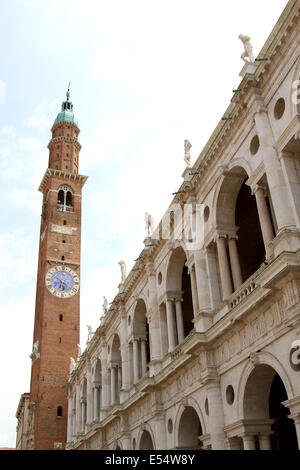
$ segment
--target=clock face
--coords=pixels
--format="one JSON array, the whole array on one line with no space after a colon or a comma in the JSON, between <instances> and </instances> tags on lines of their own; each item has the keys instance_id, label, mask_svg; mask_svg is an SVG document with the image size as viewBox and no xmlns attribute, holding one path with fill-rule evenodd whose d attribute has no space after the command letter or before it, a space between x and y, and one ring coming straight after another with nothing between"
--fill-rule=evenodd
<instances>
[{"instance_id":1,"label":"clock face","mask_svg":"<svg viewBox=\"0 0 300 470\"><path fill-rule=\"evenodd\" d=\"M79 287L79 278L75 271L70 268L66 266L56 266L47 271L45 282L48 289L54 296L62 298L69 298L73 296L78 293Z\"/></svg>"}]
</instances>

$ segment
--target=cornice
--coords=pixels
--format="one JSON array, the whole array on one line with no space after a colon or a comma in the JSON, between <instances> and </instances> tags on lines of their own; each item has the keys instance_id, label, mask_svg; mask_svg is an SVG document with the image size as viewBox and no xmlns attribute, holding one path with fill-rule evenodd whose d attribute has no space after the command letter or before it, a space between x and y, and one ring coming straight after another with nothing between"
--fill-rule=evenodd
<instances>
[{"instance_id":1,"label":"cornice","mask_svg":"<svg viewBox=\"0 0 300 470\"><path fill-rule=\"evenodd\" d=\"M68 181L75 181L80 182L83 186L89 177L81 175L80 174L72 173L69 172L56 169L48 168L45 173L42 180L38 190L39 191L43 193L44 192L48 182L51 177L58 177Z\"/></svg>"}]
</instances>

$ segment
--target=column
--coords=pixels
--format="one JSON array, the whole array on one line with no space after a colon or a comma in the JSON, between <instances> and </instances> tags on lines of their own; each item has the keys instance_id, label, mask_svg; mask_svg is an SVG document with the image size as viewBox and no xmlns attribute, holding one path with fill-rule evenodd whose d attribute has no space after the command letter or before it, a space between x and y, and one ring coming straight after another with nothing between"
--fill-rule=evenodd
<instances>
[{"instance_id":1,"label":"column","mask_svg":"<svg viewBox=\"0 0 300 470\"><path fill-rule=\"evenodd\" d=\"M89 363L88 367L87 376L87 424L90 424L93 420L93 401L94 403L93 395L92 382L92 378L91 367Z\"/></svg>"},{"instance_id":2,"label":"column","mask_svg":"<svg viewBox=\"0 0 300 470\"><path fill-rule=\"evenodd\" d=\"M207 388L209 408L209 425L210 429L211 441L212 450L225 450L224 418L224 414L223 407L222 398L219 381L216 379L207 384Z\"/></svg>"},{"instance_id":3,"label":"column","mask_svg":"<svg viewBox=\"0 0 300 470\"><path fill-rule=\"evenodd\" d=\"M168 335L169 349L169 353L175 349L176 345L176 341L175 336L176 335L175 324L174 314L173 307L173 300L169 299L166 302L167 325Z\"/></svg>"},{"instance_id":4,"label":"column","mask_svg":"<svg viewBox=\"0 0 300 470\"><path fill-rule=\"evenodd\" d=\"M228 244L230 257L231 269L235 291L239 289L239 288L243 283L241 271L239 258L236 240L236 238L231 237L233 238L229 238Z\"/></svg>"},{"instance_id":5,"label":"column","mask_svg":"<svg viewBox=\"0 0 300 470\"><path fill-rule=\"evenodd\" d=\"M81 412L80 397L80 384L76 384L76 434L80 433L81 431L81 415L80 410Z\"/></svg>"},{"instance_id":6,"label":"column","mask_svg":"<svg viewBox=\"0 0 300 470\"><path fill-rule=\"evenodd\" d=\"M264 242L266 254L267 259L272 253L272 249L270 248L270 244L274 238L274 233L270 213L266 201L265 194L265 190L261 187L256 187L254 192L256 199L257 206L262 234Z\"/></svg>"},{"instance_id":7,"label":"column","mask_svg":"<svg viewBox=\"0 0 300 470\"><path fill-rule=\"evenodd\" d=\"M271 434L260 434L259 437L259 449L262 450L272 450L270 435Z\"/></svg>"},{"instance_id":8,"label":"column","mask_svg":"<svg viewBox=\"0 0 300 470\"><path fill-rule=\"evenodd\" d=\"M108 379L108 371L106 367L102 367L101 370L101 380L102 386L101 390L102 396L102 402L101 404L103 409L107 408L109 405L109 395L108 386L109 388Z\"/></svg>"},{"instance_id":9,"label":"column","mask_svg":"<svg viewBox=\"0 0 300 470\"><path fill-rule=\"evenodd\" d=\"M84 398L82 396L81 401L81 432L84 433L85 431L85 426L86 422L85 421L85 409L86 403Z\"/></svg>"},{"instance_id":10,"label":"column","mask_svg":"<svg viewBox=\"0 0 300 470\"><path fill-rule=\"evenodd\" d=\"M225 301L231 296L232 292L232 287L231 278L228 260L226 248L226 240L223 236L218 236L217 241L217 248L218 252L219 264L221 280L223 295L223 301Z\"/></svg>"},{"instance_id":11,"label":"column","mask_svg":"<svg viewBox=\"0 0 300 470\"><path fill-rule=\"evenodd\" d=\"M114 366L111 366L111 370L110 368L111 374L111 405L115 404L116 400L116 371Z\"/></svg>"},{"instance_id":12,"label":"column","mask_svg":"<svg viewBox=\"0 0 300 470\"><path fill-rule=\"evenodd\" d=\"M94 401L93 399L94 404L93 417L93 421L94 421L98 420L99 416L98 397L98 391L97 386L95 383L94 386L93 393L94 397Z\"/></svg>"},{"instance_id":13,"label":"column","mask_svg":"<svg viewBox=\"0 0 300 470\"><path fill-rule=\"evenodd\" d=\"M255 441L255 437L256 436L248 434L250 435L243 435L243 438L244 450L256 450Z\"/></svg>"},{"instance_id":14,"label":"column","mask_svg":"<svg viewBox=\"0 0 300 470\"><path fill-rule=\"evenodd\" d=\"M197 286L195 268L195 266L193 265L190 270L191 281L192 299L193 303L194 317L196 317L198 315L199 311L199 304Z\"/></svg>"},{"instance_id":15,"label":"column","mask_svg":"<svg viewBox=\"0 0 300 470\"><path fill-rule=\"evenodd\" d=\"M198 251L194 253L195 267L196 276L199 308L199 313L206 313L211 311L211 303L209 287L208 269L206 259L207 253L207 249L203 249Z\"/></svg>"},{"instance_id":16,"label":"column","mask_svg":"<svg viewBox=\"0 0 300 470\"><path fill-rule=\"evenodd\" d=\"M67 435L67 440L69 443L72 439L72 433L73 435L72 428L72 417L73 411L72 402L73 402L71 394L69 389L68 400L68 416Z\"/></svg>"},{"instance_id":17,"label":"column","mask_svg":"<svg viewBox=\"0 0 300 470\"><path fill-rule=\"evenodd\" d=\"M117 395L120 401L120 393L122 386L122 368L119 364L117 367L118 386L117 389Z\"/></svg>"},{"instance_id":18,"label":"column","mask_svg":"<svg viewBox=\"0 0 300 470\"><path fill-rule=\"evenodd\" d=\"M267 111L261 96L256 95L257 112L256 112L254 117L259 138L262 150L263 159L272 200L279 230L285 227L295 226L293 214L291 210L287 210L290 206L290 202L286 185L277 152L273 146L274 142L274 138Z\"/></svg>"},{"instance_id":19,"label":"column","mask_svg":"<svg viewBox=\"0 0 300 470\"><path fill-rule=\"evenodd\" d=\"M133 366L134 384L135 384L138 382L139 378L139 355L138 346L138 342L137 340L133 340Z\"/></svg>"},{"instance_id":20,"label":"column","mask_svg":"<svg viewBox=\"0 0 300 470\"><path fill-rule=\"evenodd\" d=\"M120 387L123 391L129 389L130 385L129 359L129 345L127 341L127 318L126 313L124 308L121 313L121 327L120 331L121 351L121 367L122 377Z\"/></svg>"},{"instance_id":21,"label":"column","mask_svg":"<svg viewBox=\"0 0 300 470\"><path fill-rule=\"evenodd\" d=\"M143 377L146 375L147 371L147 357L146 344L146 340L142 340L141 343L141 359L142 377Z\"/></svg>"},{"instance_id":22,"label":"column","mask_svg":"<svg viewBox=\"0 0 300 470\"><path fill-rule=\"evenodd\" d=\"M183 341L185 336L184 333L184 328L182 310L182 299L176 298L175 301L176 320L177 326L177 330L178 342L179 344Z\"/></svg>"}]
</instances>

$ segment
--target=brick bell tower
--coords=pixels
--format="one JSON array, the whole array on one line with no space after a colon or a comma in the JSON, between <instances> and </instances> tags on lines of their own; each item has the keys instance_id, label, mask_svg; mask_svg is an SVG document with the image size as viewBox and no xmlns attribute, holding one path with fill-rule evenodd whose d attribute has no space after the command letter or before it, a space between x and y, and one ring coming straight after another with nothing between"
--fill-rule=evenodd
<instances>
[{"instance_id":1,"label":"brick bell tower","mask_svg":"<svg viewBox=\"0 0 300 470\"><path fill-rule=\"evenodd\" d=\"M78 141L79 130L68 88L66 98L51 130L52 138L49 143L49 164L39 188L43 195L39 251L34 328L30 393L32 412L32 429L33 437L32 448L41 450L64 449L67 438L67 417L68 413L67 384L70 367L70 358L77 358L77 353L80 334L80 262L81 240L81 199L82 189L88 177L78 174L80 145Z\"/></svg>"}]
</instances>

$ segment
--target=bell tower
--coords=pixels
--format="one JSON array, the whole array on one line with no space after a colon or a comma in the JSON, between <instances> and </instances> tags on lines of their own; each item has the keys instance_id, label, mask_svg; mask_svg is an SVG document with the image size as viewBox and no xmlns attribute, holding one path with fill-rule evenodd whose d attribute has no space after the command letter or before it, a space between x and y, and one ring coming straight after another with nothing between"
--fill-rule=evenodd
<instances>
[{"instance_id":1,"label":"bell tower","mask_svg":"<svg viewBox=\"0 0 300 470\"><path fill-rule=\"evenodd\" d=\"M79 129L70 98L70 91L68 87L66 99L62 104L61 112L57 116L51 130L52 137L48 145L49 153L48 167L41 182L39 190L43 195L40 235L33 342L30 394L30 405L32 409L32 448L45 450L64 449L67 438L67 384L70 367L70 357L77 359L77 347L79 343L80 325L80 261L81 239L81 205L82 189L88 177L78 174L80 146L78 141Z\"/></svg>"}]
</instances>

